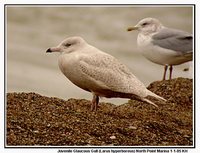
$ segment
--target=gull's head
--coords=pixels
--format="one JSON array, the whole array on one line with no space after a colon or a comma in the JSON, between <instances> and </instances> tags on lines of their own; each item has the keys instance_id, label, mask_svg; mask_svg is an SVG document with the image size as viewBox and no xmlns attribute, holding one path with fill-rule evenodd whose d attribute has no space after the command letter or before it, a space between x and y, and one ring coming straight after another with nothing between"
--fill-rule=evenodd
<instances>
[{"instance_id":1,"label":"gull's head","mask_svg":"<svg viewBox=\"0 0 200 153\"><path fill-rule=\"evenodd\" d=\"M126 30L128 31L137 30L140 32L149 34L154 33L161 29L162 27L162 25L159 20L158 20L154 18L146 18L144 19L143 19L137 23L134 27L130 27Z\"/></svg>"},{"instance_id":2,"label":"gull's head","mask_svg":"<svg viewBox=\"0 0 200 153\"><path fill-rule=\"evenodd\" d=\"M83 38L79 37L70 37L68 38L67 38L61 42L58 46L49 48L46 52L48 53L55 52L66 53L70 53L75 51L84 46L86 43Z\"/></svg>"}]
</instances>

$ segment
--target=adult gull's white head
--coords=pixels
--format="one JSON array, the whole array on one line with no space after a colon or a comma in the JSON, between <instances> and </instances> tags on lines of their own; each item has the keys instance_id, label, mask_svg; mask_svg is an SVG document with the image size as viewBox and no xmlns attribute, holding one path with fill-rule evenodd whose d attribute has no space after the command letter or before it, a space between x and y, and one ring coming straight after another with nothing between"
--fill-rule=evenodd
<instances>
[{"instance_id":1,"label":"adult gull's white head","mask_svg":"<svg viewBox=\"0 0 200 153\"><path fill-rule=\"evenodd\" d=\"M127 29L128 31L137 30L140 32L148 34L154 33L161 29L163 26L160 22L160 21L154 18L145 18L138 22L138 24L133 27L130 27Z\"/></svg>"}]
</instances>

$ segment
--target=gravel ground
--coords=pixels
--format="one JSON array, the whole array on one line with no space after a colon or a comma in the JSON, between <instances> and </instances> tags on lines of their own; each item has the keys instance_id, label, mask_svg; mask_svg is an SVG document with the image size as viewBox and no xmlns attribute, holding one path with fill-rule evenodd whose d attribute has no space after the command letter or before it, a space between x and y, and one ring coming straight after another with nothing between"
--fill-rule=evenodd
<instances>
[{"instance_id":1,"label":"gravel ground","mask_svg":"<svg viewBox=\"0 0 200 153\"><path fill-rule=\"evenodd\" d=\"M125 104L117 106L113 104L101 102L97 111L98 112L90 112L90 101L83 99L71 99L65 100L53 97L48 97L42 96L36 93L7 93L6 132L6 140L7 146L12 146L27 145L31 146L35 145L62 146L70 146L79 145L83 146L87 145L98 146L167 146L193 146L193 140L193 84L192 79L179 78L168 81L159 81L151 83L148 87L148 89L163 97L167 100L166 104L155 103L160 106L157 108L148 104L134 100L130 100Z\"/></svg>"}]
</instances>

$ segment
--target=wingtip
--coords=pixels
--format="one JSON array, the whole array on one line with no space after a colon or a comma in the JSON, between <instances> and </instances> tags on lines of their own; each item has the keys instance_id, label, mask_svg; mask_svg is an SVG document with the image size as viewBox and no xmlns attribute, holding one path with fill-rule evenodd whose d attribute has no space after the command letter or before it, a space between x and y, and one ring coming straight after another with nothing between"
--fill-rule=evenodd
<instances>
[{"instance_id":1,"label":"wingtip","mask_svg":"<svg viewBox=\"0 0 200 153\"><path fill-rule=\"evenodd\" d=\"M149 90L148 91L148 96L151 96L157 99L158 100L163 102L164 104L167 100L166 99L154 93Z\"/></svg>"},{"instance_id":2,"label":"wingtip","mask_svg":"<svg viewBox=\"0 0 200 153\"><path fill-rule=\"evenodd\" d=\"M141 100L143 100L143 101L148 103L156 107L157 109L158 107L158 105L157 105L153 102L145 98Z\"/></svg>"}]
</instances>

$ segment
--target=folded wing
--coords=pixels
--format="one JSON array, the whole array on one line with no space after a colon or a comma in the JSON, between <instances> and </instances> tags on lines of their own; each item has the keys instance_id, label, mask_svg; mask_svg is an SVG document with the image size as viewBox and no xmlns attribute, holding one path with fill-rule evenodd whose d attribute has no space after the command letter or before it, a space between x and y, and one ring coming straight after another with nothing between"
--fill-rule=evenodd
<instances>
[{"instance_id":1,"label":"folded wing","mask_svg":"<svg viewBox=\"0 0 200 153\"><path fill-rule=\"evenodd\" d=\"M165 28L161 30L157 33L158 34L153 35L152 39L152 43L161 47L164 48L176 51L180 53L181 54L186 54L191 53L192 55L193 45L193 36L190 34L186 32L177 30L175 29Z\"/></svg>"}]
</instances>

